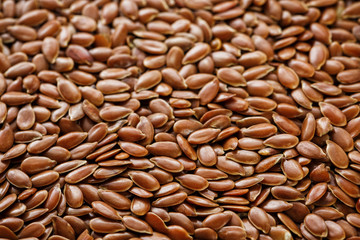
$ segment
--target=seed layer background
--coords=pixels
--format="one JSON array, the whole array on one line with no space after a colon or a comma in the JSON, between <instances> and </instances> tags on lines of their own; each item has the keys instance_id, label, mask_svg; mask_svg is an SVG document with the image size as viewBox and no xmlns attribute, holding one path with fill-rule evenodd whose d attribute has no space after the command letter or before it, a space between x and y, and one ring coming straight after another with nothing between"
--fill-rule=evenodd
<instances>
[{"instance_id":1,"label":"seed layer background","mask_svg":"<svg viewBox=\"0 0 360 240\"><path fill-rule=\"evenodd\" d=\"M7 0L1 1L0 26L0 239L101 239L105 240L140 239L204 239L259 239L263 240L302 239L359 239L360 227L360 115L360 19L360 2L336 0L125 0L118 1L101 0Z\"/></svg>"}]
</instances>

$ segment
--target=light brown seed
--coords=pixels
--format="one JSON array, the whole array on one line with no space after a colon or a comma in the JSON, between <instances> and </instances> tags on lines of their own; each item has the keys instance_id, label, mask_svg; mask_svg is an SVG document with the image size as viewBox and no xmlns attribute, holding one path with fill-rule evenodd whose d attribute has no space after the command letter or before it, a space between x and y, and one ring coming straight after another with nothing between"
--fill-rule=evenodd
<instances>
[{"instance_id":1,"label":"light brown seed","mask_svg":"<svg viewBox=\"0 0 360 240\"><path fill-rule=\"evenodd\" d=\"M10 194L6 196L2 199L0 201L0 212L3 212L5 210L14 203L17 199L17 198L16 194L12 193L13 194Z\"/></svg>"},{"instance_id":2,"label":"light brown seed","mask_svg":"<svg viewBox=\"0 0 360 240\"><path fill-rule=\"evenodd\" d=\"M161 70L163 81L171 86L176 89L185 89L187 88L187 84L186 84L184 79L179 73L179 72L170 67L171 65L170 66L168 62L167 64L169 67L170 68L165 68ZM171 49L169 53L170 55L171 51ZM169 55L168 56L170 59ZM169 59L168 61L170 61ZM173 61L175 61L174 59Z\"/></svg>"},{"instance_id":3,"label":"light brown seed","mask_svg":"<svg viewBox=\"0 0 360 240\"><path fill-rule=\"evenodd\" d=\"M25 227L23 229L19 234L20 239L21 238L32 237L40 237L45 231L45 227L44 225L40 223L34 222L35 223L31 223Z\"/></svg>"},{"instance_id":4,"label":"light brown seed","mask_svg":"<svg viewBox=\"0 0 360 240\"><path fill-rule=\"evenodd\" d=\"M30 179L28 175L22 171L18 169L9 169L7 172L6 177L9 182L13 185L19 188L31 188L32 184Z\"/></svg>"},{"instance_id":5,"label":"light brown seed","mask_svg":"<svg viewBox=\"0 0 360 240\"><path fill-rule=\"evenodd\" d=\"M299 162L295 160L291 159L287 160L283 160L281 164L281 169L282 167L283 172L287 178L291 180L298 181L304 178L305 174Z\"/></svg>"},{"instance_id":6,"label":"light brown seed","mask_svg":"<svg viewBox=\"0 0 360 240\"><path fill-rule=\"evenodd\" d=\"M12 106L21 105L33 102L36 98L36 96L20 92L14 92L10 91L5 93L1 96L1 101L6 104Z\"/></svg>"},{"instance_id":7,"label":"light brown seed","mask_svg":"<svg viewBox=\"0 0 360 240\"><path fill-rule=\"evenodd\" d=\"M289 67L294 70L296 74L300 77L311 77L314 75L315 71L314 67L310 64L306 62L299 60L292 59L289 63Z\"/></svg>"},{"instance_id":8,"label":"light brown seed","mask_svg":"<svg viewBox=\"0 0 360 240\"><path fill-rule=\"evenodd\" d=\"M344 178L338 175L335 175L335 179L337 184L345 193L351 197L356 198L359 194L359 190L358 186L357 186Z\"/></svg>"},{"instance_id":9,"label":"light brown seed","mask_svg":"<svg viewBox=\"0 0 360 240\"><path fill-rule=\"evenodd\" d=\"M275 186L271 188L271 192L273 196L277 199L287 201L297 201L304 198L303 194L301 192L294 188L289 186Z\"/></svg>"}]
</instances>

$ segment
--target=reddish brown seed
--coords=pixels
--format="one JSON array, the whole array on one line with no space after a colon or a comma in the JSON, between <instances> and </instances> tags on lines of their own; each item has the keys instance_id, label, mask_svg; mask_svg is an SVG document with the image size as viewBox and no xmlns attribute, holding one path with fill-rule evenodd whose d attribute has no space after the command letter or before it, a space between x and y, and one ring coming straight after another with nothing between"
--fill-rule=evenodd
<instances>
[{"instance_id":1,"label":"reddish brown seed","mask_svg":"<svg viewBox=\"0 0 360 240\"><path fill-rule=\"evenodd\" d=\"M68 46L66 50L66 55L71 58L77 63L81 64L85 63L86 64L91 65L93 61L93 58L87 50L83 47L79 45L72 44Z\"/></svg>"},{"instance_id":2,"label":"reddish brown seed","mask_svg":"<svg viewBox=\"0 0 360 240\"><path fill-rule=\"evenodd\" d=\"M17 169L9 169L7 172L6 177L9 182L15 186L19 188L30 188L32 185L31 181L28 175L22 171Z\"/></svg>"},{"instance_id":3,"label":"reddish brown seed","mask_svg":"<svg viewBox=\"0 0 360 240\"><path fill-rule=\"evenodd\" d=\"M60 78L58 78L57 81L57 88L59 92L59 93L66 102L71 103L76 103L80 101L81 99L81 93L77 86L73 83L70 81Z\"/></svg>"},{"instance_id":4,"label":"reddish brown seed","mask_svg":"<svg viewBox=\"0 0 360 240\"><path fill-rule=\"evenodd\" d=\"M120 140L119 144L122 150L123 150L127 153L133 156L138 157L142 157L147 155L148 154L148 150L142 146L134 143L126 142L121 142Z\"/></svg>"},{"instance_id":5,"label":"reddish brown seed","mask_svg":"<svg viewBox=\"0 0 360 240\"><path fill-rule=\"evenodd\" d=\"M131 201L126 197L120 194L113 191L107 190L101 190L101 188L98 192L99 196L103 201L107 203L111 206L117 209L122 210L126 210L130 209L130 207Z\"/></svg>"},{"instance_id":6,"label":"reddish brown seed","mask_svg":"<svg viewBox=\"0 0 360 240\"><path fill-rule=\"evenodd\" d=\"M319 183L315 185L310 189L310 190L306 197L306 205L309 205L317 201L326 193L327 189L327 184L325 183Z\"/></svg>"},{"instance_id":7,"label":"reddish brown seed","mask_svg":"<svg viewBox=\"0 0 360 240\"><path fill-rule=\"evenodd\" d=\"M273 196L277 199L287 201L296 201L304 198L303 194L301 192L294 188L289 186L275 186L271 188L271 192Z\"/></svg>"},{"instance_id":8,"label":"reddish brown seed","mask_svg":"<svg viewBox=\"0 0 360 240\"><path fill-rule=\"evenodd\" d=\"M266 213L263 209L256 207L252 207L249 212L248 215L249 213L248 217L251 223L258 229L264 232L265 234L269 232L270 230L270 224Z\"/></svg>"},{"instance_id":9,"label":"reddish brown seed","mask_svg":"<svg viewBox=\"0 0 360 240\"><path fill-rule=\"evenodd\" d=\"M167 196L159 198L152 203L152 206L157 207L168 207L177 205L181 203L187 198L187 194L185 192L181 192L180 190L180 192Z\"/></svg>"},{"instance_id":10,"label":"reddish brown seed","mask_svg":"<svg viewBox=\"0 0 360 240\"><path fill-rule=\"evenodd\" d=\"M278 68L277 73L280 83L286 87L291 89L295 89L299 84L299 78L295 71L293 69L281 64Z\"/></svg>"},{"instance_id":11,"label":"reddish brown seed","mask_svg":"<svg viewBox=\"0 0 360 240\"><path fill-rule=\"evenodd\" d=\"M169 141L160 141L158 142L157 142L147 146L146 149L152 154L156 156L164 156L171 157L175 158L180 156L181 155L181 151L179 147L176 143Z\"/></svg>"},{"instance_id":12,"label":"reddish brown seed","mask_svg":"<svg viewBox=\"0 0 360 240\"><path fill-rule=\"evenodd\" d=\"M298 138L292 135L288 134L279 134L274 136L273 136L265 140L264 143L266 145L274 148L285 149L291 148L297 145L299 141Z\"/></svg>"},{"instance_id":13,"label":"reddish brown seed","mask_svg":"<svg viewBox=\"0 0 360 240\"><path fill-rule=\"evenodd\" d=\"M188 138L188 142L192 144L202 144L207 143L217 137L217 136L220 132L220 130L219 129L203 128L205 129L198 130L190 134L190 135Z\"/></svg>"},{"instance_id":14,"label":"reddish brown seed","mask_svg":"<svg viewBox=\"0 0 360 240\"><path fill-rule=\"evenodd\" d=\"M231 219L231 215L226 213L215 213L217 214L213 214L204 219L203 224L204 227L208 227L214 229L214 230L218 230L222 228L223 226L227 224L227 222Z\"/></svg>"},{"instance_id":15,"label":"reddish brown seed","mask_svg":"<svg viewBox=\"0 0 360 240\"><path fill-rule=\"evenodd\" d=\"M155 191L159 189L160 187L160 185L156 179L151 174L145 173L138 171L132 171L128 173L132 180L136 184L140 187L146 190L151 191Z\"/></svg>"},{"instance_id":16,"label":"reddish brown seed","mask_svg":"<svg viewBox=\"0 0 360 240\"><path fill-rule=\"evenodd\" d=\"M325 158L326 156L326 155L320 147L313 143L309 141L301 141L296 147L297 151L303 156L305 157L318 159Z\"/></svg>"},{"instance_id":17,"label":"reddish brown seed","mask_svg":"<svg viewBox=\"0 0 360 240\"><path fill-rule=\"evenodd\" d=\"M327 143L326 152L330 160L336 167L341 168L347 168L349 163L349 160L346 154L342 148L337 144L334 142L330 140L327 140L326 143Z\"/></svg>"},{"instance_id":18,"label":"reddish brown seed","mask_svg":"<svg viewBox=\"0 0 360 240\"><path fill-rule=\"evenodd\" d=\"M222 81L225 83L230 84L230 85L235 87L242 86L246 86L246 82L243 76L237 71L231 68L220 68L217 72L217 77Z\"/></svg>"},{"instance_id":19,"label":"reddish brown seed","mask_svg":"<svg viewBox=\"0 0 360 240\"><path fill-rule=\"evenodd\" d=\"M168 157L164 156L158 156L150 159L150 161L160 168L172 173L172 172L177 173L177 172L181 172L184 168L183 164L179 161L173 158Z\"/></svg>"},{"instance_id":20,"label":"reddish brown seed","mask_svg":"<svg viewBox=\"0 0 360 240\"><path fill-rule=\"evenodd\" d=\"M14 142L14 135L13 131L8 123L6 123L0 130L0 151L3 152L7 152L12 146Z\"/></svg>"},{"instance_id":21,"label":"reddish brown seed","mask_svg":"<svg viewBox=\"0 0 360 240\"><path fill-rule=\"evenodd\" d=\"M186 174L175 178L180 182L180 184L187 188L194 190L199 191L203 190L208 187L208 183L209 184L207 180L200 176L195 175L191 174Z\"/></svg>"},{"instance_id":22,"label":"reddish brown seed","mask_svg":"<svg viewBox=\"0 0 360 240\"><path fill-rule=\"evenodd\" d=\"M5 210L15 202L17 198L16 194L12 193L13 194L10 194L4 197L4 198L0 200L0 212L3 212Z\"/></svg>"},{"instance_id":23,"label":"reddish brown seed","mask_svg":"<svg viewBox=\"0 0 360 240\"><path fill-rule=\"evenodd\" d=\"M151 88L157 85L161 81L162 77L161 73L159 71L155 70L151 71L149 71L143 74L137 81L135 86L135 90L138 91L139 91Z\"/></svg>"},{"instance_id":24,"label":"reddish brown seed","mask_svg":"<svg viewBox=\"0 0 360 240\"><path fill-rule=\"evenodd\" d=\"M338 108L331 104L327 103L319 103L322 114L328 118L333 125L338 126L342 126L346 125L346 118L345 116Z\"/></svg>"},{"instance_id":25,"label":"reddish brown seed","mask_svg":"<svg viewBox=\"0 0 360 240\"><path fill-rule=\"evenodd\" d=\"M55 166L56 162L46 157L27 157L21 164L21 170L27 173L32 174L40 172L51 168L54 166Z\"/></svg>"},{"instance_id":26,"label":"reddish brown seed","mask_svg":"<svg viewBox=\"0 0 360 240\"><path fill-rule=\"evenodd\" d=\"M18 239L14 232L12 230L5 226L1 225L0 227L1 233L1 237L6 239L10 239L13 240Z\"/></svg>"},{"instance_id":27,"label":"reddish brown seed","mask_svg":"<svg viewBox=\"0 0 360 240\"><path fill-rule=\"evenodd\" d=\"M109 220L105 218L101 217L97 217L92 219L91 219L89 223L89 227L93 230L100 233L113 233L126 230L125 229L125 226L121 223L119 221L115 221Z\"/></svg>"},{"instance_id":28,"label":"reddish brown seed","mask_svg":"<svg viewBox=\"0 0 360 240\"><path fill-rule=\"evenodd\" d=\"M182 61L182 65L183 64L193 63L198 61L205 57L211 50L209 45L205 43L198 43L186 53Z\"/></svg>"},{"instance_id":29,"label":"reddish brown seed","mask_svg":"<svg viewBox=\"0 0 360 240\"><path fill-rule=\"evenodd\" d=\"M136 232L143 233L152 234L153 231L151 227L144 221L132 216L124 216L123 219L124 226Z\"/></svg>"},{"instance_id":30,"label":"reddish brown seed","mask_svg":"<svg viewBox=\"0 0 360 240\"><path fill-rule=\"evenodd\" d=\"M100 201L95 201L91 204L95 212L107 218L115 220L119 220L123 219L121 217L116 210L109 205L104 202Z\"/></svg>"},{"instance_id":31,"label":"reddish brown seed","mask_svg":"<svg viewBox=\"0 0 360 240\"><path fill-rule=\"evenodd\" d=\"M328 230L324 221L321 217L315 214L310 214L305 217L304 222L305 228L310 232L316 236L322 237L326 237L328 233Z\"/></svg>"},{"instance_id":32,"label":"reddish brown seed","mask_svg":"<svg viewBox=\"0 0 360 240\"><path fill-rule=\"evenodd\" d=\"M88 164L70 172L70 173L65 176L65 180L67 183L74 184L79 182L90 176L90 175L94 173L94 172L98 167L98 165L96 164Z\"/></svg>"}]
</instances>

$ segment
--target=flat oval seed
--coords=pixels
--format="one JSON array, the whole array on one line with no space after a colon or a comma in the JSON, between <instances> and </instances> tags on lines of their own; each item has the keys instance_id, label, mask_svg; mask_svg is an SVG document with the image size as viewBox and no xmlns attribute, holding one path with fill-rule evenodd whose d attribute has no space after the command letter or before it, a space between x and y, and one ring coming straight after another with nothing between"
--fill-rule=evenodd
<instances>
[{"instance_id":1,"label":"flat oval seed","mask_svg":"<svg viewBox=\"0 0 360 240\"><path fill-rule=\"evenodd\" d=\"M91 219L89 223L89 227L94 231L101 233L113 233L121 231L123 231L126 229L124 225L118 221L114 221L101 217L98 217Z\"/></svg>"},{"instance_id":2,"label":"flat oval seed","mask_svg":"<svg viewBox=\"0 0 360 240\"><path fill-rule=\"evenodd\" d=\"M31 188L32 184L30 179L28 175L22 171L18 169L9 169L7 172L6 177L9 182L13 185L19 188Z\"/></svg>"},{"instance_id":3,"label":"flat oval seed","mask_svg":"<svg viewBox=\"0 0 360 240\"><path fill-rule=\"evenodd\" d=\"M309 205L317 201L326 193L327 189L327 184L325 183L318 183L311 188L306 197L306 201L305 204L308 205Z\"/></svg>"},{"instance_id":4,"label":"flat oval seed","mask_svg":"<svg viewBox=\"0 0 360 240\"><path fill-rule=\"evenodd\" d=\"M150 159L150 161L154 163L160 168L164 169L165 171L177 173L175 172L181 172L184 168L183 164L179 161L175 159L163 156L158 156Z\"/></svg>"},{"instance_id":5,"label":"flat oval seed","mask_svg":"<svg viewBox=\"0 0 360 240\"><path fill-rule=\"evenodd\" d=\"M288 149L293 147L297 145L299 141L297 137L289 134L279 134L269 138L264 141L264 145L266 145L270 147L282 149Z\"/></svg>"},{"instance_id":6,"label":"flat oval seed","mask_svg":"<svg viewBox=\"0 0 360 240\"><path fill-rule=\"evenodd\" d=\"M196 131L190 134L190 135L188 138L188 142L191 144L202 144L207 143L216 138L219 133L220 133L220 129L205 128Z\"/></svg>"},{"instance_id":7,"label":"flat oval seed","mask_svg":"<svg viewBox=\"0 0 360 240\"><path fill-rule=\"evenodd\" d=\"M200 176L191 174L186 174L175 178L180 182L180 184L187 188L198 191L201 191L207 188L209 184L207 180Z\"/></svg>"},{"instance_id":8,"label":"flat oval seed","mask_svg":"<svg viewBox=\"0 0 360 240\"><path fill-rule=\"evenodd\" d=\"M100 201L95 201L91 203L91 204L95 212L107 218L114 220L122 220L122 219L118 212L113 208L109 205L104 202Z\"/></svg>"},{"instance_id":9,"label":"flat oval seed","mask_svg":"<svg viewBox=\"0 0 360 240\"><path fill-rule=\"evenodd\" d=\"M74 170L65 176L65 182L72 184L74 184L80 182L94 173L94 172L98 167L98 165L96 164L89 164L84 166L83 166Z\"/></svg>"},{"instance_id":10,"label":"flat oval seed","mask_svg":"<svg viewBox=\"0 0 360 240\"><path fill-rule=\"evenodd\" d=\"M333 105L329 103L327 103L321 102L320 104L319 102L320 109L322 114L329 119L332 124L336 126L345 126L347 121L345 116L338 108Z\"/></svg>"},{"instance_id":11,"label":"flat oval seed","mask_svg":"<svg viewBox=\"0 0 360 240\"><path fill-rule=\"evenodd\" d=\"M226 225L231 218L231 215L226 213L216 213L209 216L204 219L203 224L204 227L208 227L215 230L216 231L220 229L225 225Z\"/></svg>"},{"instance_id":12,"label":"flat oval seed","mask_svg":"<svg viewBox=\"0 0 360 240\"><path fill-rule=\"evenodd\" d=\"M131 201L126 197L120 194L113 191L99 189L98 192L100 198L105 202L111 206L117 209L122 210L126 210L130 209Z\"/></svg>"},{"instance_id":13,"label":"flat oval seed","mask_svg":"<svg viewBox=\"0 0 360 240\"><path fill-rule=\"evenodd\" d=\"M316 236L321 237L326 237L328 234L328 230L326 226L325 221L319 216L315 214L310 214L305 217L304 222L305 228L310 232Z\"/></svg>"},{"instance_id":14,"label":"flat oval seed","mask_svg":"<svg viewBox=\"0 0 360 240\"><path fill-rule=\"evenodd\" d=\"M74 104L74 103L78 103L81 99L82 95L78 87L72 82L68 80L62 78L58 78L57 81L57 88L59 92L59 93L66 102Z\"/></svg>"},{"instance_id":15,"label":"flat oval seed","mask_svg":"<svg viewBox=\"0 0 360 240\"><path fill-rule=\"evenodd\" d=\"M124 216L123 218L123 222L126 228L127 228L133 231L141 233L152 234L153 232L152 228L144 221L138 218L131 216Z\"/></svg>"},{"instance_id":16,"label":"flat oval seed","mask_svg":"<svg viewBox=\"0 0 360 240\"><path fill-rule=\"evenodd\" d=\"M271 227L269 222L268 217L266 213L263 209L256 207L252 207L249 212L248 215L248 217L251 223L258 229L262 231L266 234L270 231L270 227Z\"/></svg>"},{"instance_id":17,"label":"flat oval seed","mask_svg":"<svg viewBox=\"0 0 360 240\"><path fill-rule=\"evenodd\" d=\"M336 167L345 169L346 168L348 167L349 161L349 160L346 154L342 148L337 144L334 142L330 140L327 140L326 143L327 143L326 152L330 160Z\"/></svg>"},{"instance_id":18,"label":"flat oval seed","mask_svg":"<svg viewBox=\"0 0 360 240\"><path fill-rule=\"evenodd\" d=\"M159 189L160 187L160 185L157 179L150 174L145 172L137 171L130 171L128 174L134 183L140 187L146 190L151 191L155 191Z\"/></svg>"}]
</instances>

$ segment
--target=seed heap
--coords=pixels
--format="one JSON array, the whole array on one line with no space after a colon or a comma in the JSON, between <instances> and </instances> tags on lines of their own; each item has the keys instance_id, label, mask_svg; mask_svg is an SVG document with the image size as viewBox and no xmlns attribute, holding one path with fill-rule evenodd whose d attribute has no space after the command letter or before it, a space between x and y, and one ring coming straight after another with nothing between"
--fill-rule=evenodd
<instances>
[{"instance_id":1,"label":"seed heap","mask_svg":"<svg viewBox=\"0 0 360 240\"><path fill-rule=\"evenodd\" d=\"M0 23L0 160L0 238L15 239L145 239L263 239L356 239L360 232L360 106L360 2L336 0L125 0L118 1L102 0L6 0L1 2Z\"/></svg>"}]
</instances>

